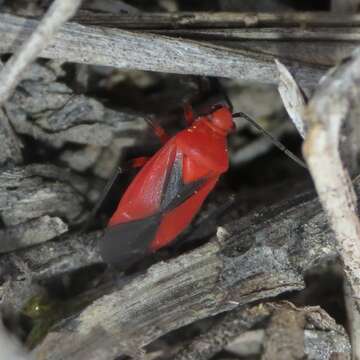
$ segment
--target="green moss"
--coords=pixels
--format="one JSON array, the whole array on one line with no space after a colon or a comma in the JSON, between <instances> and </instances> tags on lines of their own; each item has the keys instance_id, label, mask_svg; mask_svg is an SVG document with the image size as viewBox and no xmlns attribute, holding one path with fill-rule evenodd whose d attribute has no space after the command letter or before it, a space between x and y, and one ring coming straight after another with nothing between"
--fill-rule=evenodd
<instances>
[{"instance_id":1,"label":"green moss","mask_svg":"<svg viewBox=\"0 0 360 360\"><path fill-rule=\"evenodd\" d=\"M59 321L68 317L84 308L91 301L83 297L78 297L64 301L50 297L46 295L37 295L30 299L25 305L22 310L22 313L31 318L33 325L31 331L26 340L26 343L29 348L34 348L47 334L52 326Z\"/></svg>"},{"instance_id":2,"label":"green moss","mask_svg":"<svg viewBox=\"0 0 360 360\"><path fill-rule=\"evenodd\" d=\"M26 341L28 347L32 348L38 343L42 340L47 333L49 329L56 321L59 317L59 311L61 315L58 302L51 299L46 295L36 295L27 302L21 312L31 318L33 322L33 326L31 331Z\"/></svg>"}]
</instances>

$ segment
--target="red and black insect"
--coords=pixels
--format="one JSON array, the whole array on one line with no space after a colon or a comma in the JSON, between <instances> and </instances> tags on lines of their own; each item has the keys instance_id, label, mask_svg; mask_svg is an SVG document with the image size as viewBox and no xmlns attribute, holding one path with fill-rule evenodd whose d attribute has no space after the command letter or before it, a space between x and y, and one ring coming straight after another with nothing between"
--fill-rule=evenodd
<instances>
[{"instance_id":1,"label":"red and black insect","mask_svg":"<svg viewBox=\"0 0 360 360\"><path fill-rule=\"evenodd\" d=\"M150 253L170 244L190 223L201 207L204 201L218 181L220 176L228 170L229 162L227 144L227 137L235 128L233 117L247 117L242 113L232 114L229 106L219 105L206 115L194 117L190 107L184 112L188 127L169 138L160 126L153 125L155 131L164 144L150 159L142 158L136 161L134 165L142 167L129 186L122 197L115 212L112 216L105 231L104 237L100 243L101 254L105 262L125 268ZM291 153L284 149L284 146L273 139L279 147L298 162L302 162Z\"/></svg>"}]
</instances>

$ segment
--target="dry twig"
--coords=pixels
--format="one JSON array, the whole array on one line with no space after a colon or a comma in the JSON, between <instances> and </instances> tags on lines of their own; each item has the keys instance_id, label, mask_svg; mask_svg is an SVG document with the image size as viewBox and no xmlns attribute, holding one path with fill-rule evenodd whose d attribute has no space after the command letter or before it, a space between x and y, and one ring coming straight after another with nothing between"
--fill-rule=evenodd
<instances>
[{"instance_id":1,"label":"dry twig","mask_svg":"<svg viewBox=\"0 0 360 360\"><path fill-rule=\"evenodd\" d=\"M26 69L28 65L32 63L39 55L44 48L49 44L61 26L74 15L81 3L81 0L55 0L35 30L22 46L18 49L16 53L5 65L0 73L0 105L4 104L6 100L10 97L13 91L20 80L23 73Z\"/></svg>"},{"instance_id":2,"label":"dry twig","mask_svg":"<svg viewBox=\"0 0 360 360\"><path fill-rule=\"evenodd\" d=\"M179 29L234 28L278 27L292 27L296 26L305 27L329 27L333 26L340 27L352 27L360 25L360 14L331 14L328 12L313 12L303 13L299 12L279 13L250 13L228 12L183 12L126 14L121 14L121 16L114 14L93 14L80 12L74 17L74 21L88 25L95 25L126 29Z\"/></svg>"},{"instance_id":3,"label":"dry twig","mask_svg":"<svg viewBox=\"0 0 360 360\"><path fill-rule=\"evenodd\" d=\"M358 9L360 4L360 0L331 0L331 9L334 13L339 14L351 14L355 13Z\"/></svg>"},{"instance_id":4,"label":"dry twig","mask_svg":"<svg viewBox=\"0 0 360 360\"><path fill-rule=\"evenodd\" d=\"M358 67L360 63L360 51L358 50L350 59L328 75L328 77L322 82L307 108L305 99L291 75L283 65L279 66L279 71L286 76L283 80L287 84L280 84L283 88L282 99L295 125L300 124L300 129L309 128L304 145L304 154L307 159L322 204L330 219L331 226L335 233L339 250L345 266L346 280L345 292L352 331L353 352L354 356L359 356L359 336L358 332L359 310L358 304L360 271L359 265L360 255L360 228L357 211L357 200L347 171L341 161L340 154L340 134L343 122L351 117L352 113L355 117L359 107L360 93L356 86L357 82L360 78ZM351 143L346 145L351 148ZM351 156L356 157L356 153Z\"/></svg>"},{"instance_id":5,"label":"dry twig","mask_svg":"<svg viewBox=\"0 0 360 360\"><path fill-rule=\"evenodd\" d=\"M28 354L19 341L15 336L11 335L3 324L1 317L0 318L0 355L1 359L22 360L36 360L29 354Z\"/></svg>"},{"instance_id":6,"label":"dry twig","mask_svg":"<svg viewBox=\"0 0 360 360\"><path fill-rule=\"evenodd\" d=\"M280 74L279 79L279 84L278 89L281 97L283 101L285 107L292 121L302 137L305 138L306 129L305 127L305 123L303 120L303 111L305 107L306 103L306 99L304 94L301 90L292 76L285 66L277 60L275 60Z\"/></svg>"},{"instance_id":7,"label":"dry twig","mask_svg":"<svg viewBox=\"0 0 360 360\"><path fill-rule=\"evenodd\" d=\"M340 326L320 308L316 307L298 308L286 302L266 303L254 306L240 307L231 311L219 320L205 333L197 337L188 345L176 353L174 360L208 360L225 348L234 354L242 357L252 355L258 356L262 353L261 359L280 360L297 360L306 357L318 360L328 360L333 352L344 354L345 358L350 351L350 346L344 329ZM256 331L258 333L260 342L257 351L247 355L245 336ZM254 345L250 346L251 350L254 351Z\"/></svg>"},{"instance_id":8,"label":"dry twig","mask_svg":"<svg viewBox=\"0 0 360 360\"><path fill-rule=\"evenodd\" d=\"M233 49L189 40L176 39L160 35L97 27L83 26L73 23L68 23L59 32L51 47L46 48L42 51L40 56L53 59L61 59L72 62L112 66L118 68L147 70L186 74L191 74L226 77L248 81L258 81L264 83L275 83L277 78L276 65L272 62L272 57L250 51ZM0 45L0 52L10 52L15 51L24 39L39 23L35 20L31 20L9 15L0 14L0 34L2 38ZM302 66L290 62L289 67L303 87L314 86L323 73L321 68L303 63Z\"/></svg>"},{"instance_id":9,"label":"dry twig","mask_svg":"<svg viewBox=\"0 0 360 360\"><path fill-rule=\"evenodd\" d=\"M354 330L360 325L354 322L359 320L360 302L360 224L357 212L357 201L349 175L342 162L340 154L340 143L342 124L359 108L360 94L358 84L360 80L360 48L348 60L327 76L309 103L305 116L309 130L303 149L322 204L329 218L331 226L335 234L339 252L343 261L346 280L350 287L347 295L354 299L350 302L354 302L353 315L349 314ZM353 353L355 358L359 357L357 338L353 346Z\"/></svg>"},{"instance_id":10,"label":"dry twig","mask_svg":"<svg viewBox=\"0 0 360 360\"><path fill-rule=\"evenodd\" d=\"M223 28L217 29L188 29L152 30L148 30L151 32L171 36L210 41L211 40L232 41L248 41L255 40L268 41L272 40L276 42L283 41L317 41L330 42L332 43L337 41L348 42L358 42L360 39L360 32L358 27L349 28L349 27L338 28L337 26L332 28L308 28L304 29L298 28L279 28L233 29Z\"/></svg>"},{"instance_id":11,"label":"dry twig","mask_svg":"<svg viewBox=\"0 0 360 360\"><path fill-rule=\"evenodd\" d=\"M139 10L133 6L130 5L123 1L119 0L87 0L84 4L83 8L95 11L107 12L112 14L137 13L139 12Z\"/></svg>"},{"instance_id":12,"label":"dry twig","mask_svg":"<svg viewBox=\"0 0 360 360\"><path fill-rule=\"evenodd\" d=\"M345 266L345 272L350 282L354 296L360 299L360 224L356 210L356 197L348 173L342 163L339 150L340 136L342 125L360 99L360 91L358 85L360 78L360 48L350 59L340 66L324 80L310 101L305 118L308 124L309 130L304 146L304 153L310 168L321 202L329 217L331 225L336 235L339 247Z\"/></svg>"},{"instance_id":13,"label":"dry twig","mask_svg":"<svg viewBox=\"0 0 360 360\"><path fill-rule=\"evenodd\" d=\"M303 276L308 269L335 255L334 240L330 230L323 226L326 220L317 200L309 200L309 193L275 206L260 214L255 214L220 229L217 238L202 247L168 262L155 264L145 275L139 275L124 287L115 284L108 294L100 298L74 318L52 330L37 350L38 354L49 360L61 359L70 354L74 360L86 358L109 359L121 352L132 353L166 333L191 322L230 309L238 304L246 304L257 299L266 298L293 289L301 289Z\"/></svg>"}]
</instances>

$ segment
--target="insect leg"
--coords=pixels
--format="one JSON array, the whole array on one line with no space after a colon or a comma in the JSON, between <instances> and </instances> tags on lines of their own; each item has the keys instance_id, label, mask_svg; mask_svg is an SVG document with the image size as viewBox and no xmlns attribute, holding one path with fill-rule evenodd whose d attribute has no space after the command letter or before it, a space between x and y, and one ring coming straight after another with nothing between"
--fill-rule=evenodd
<instances>
[{"instance_id":1,"label":"insect leg","mask_svg":"<svg viewBox=\"0 0 360 360\"><path fill-rule=\"evenodd\" d=\"M142 168L146 163L149 159L149 157L142 156L144 157L138 157L134 158L129 161L129 166L132 168Z\"/></svg>"},{"instance_id":2,"label":"insect leg","mask_svg":"<svg viewBox=\"0 0 360 360\"><path fill-rule=\"evenodd\" d=\"M150 158L151 157L147 157L143 156L144 157L137 157L132 159L123 167L117 167L107 183L100 197L95 206L91 212L89 219L86 224L85 229L88 227L89 223L94 217L99 209L117 178L120 174L127 171L131 168L139 169L143 167Z\"/></svg>"},{"instance_id":3,"label":"insect leg","mask_svg":"<svg viewBox=\"0 0 360 360\"><path fill-rule=\"evenodd\" d=\"M184 108L184 116L187 126L191 126L194 120L194 114L193 109L190 103L185 103Z\"/></svg>"},{"instance_id":4,"label":"insect leg","mask_svg":"<svg viewBox=\"0 0 360 360\"><path fill-rule=\"evenodd\" d=\"M96 214L103 203L107 195L111 189L114 183L119 175L123 170L122 168L118 167L117 167L108 181L104 189L96 203L91 212L88 219L82 228L82 231L86 231L89 227Z\"/></svg>"},{"instance_id":5,"label":"insect leg","mask_svg":"<svg viewBox=\"0 0 360 360\"><path fill-rule=\"evenodd\" d=\"M163 127L162 127L151 119L145 118L145 120L150 127L151 127L155 134L160 140L162 144L164 144L168 141L170 137L166 132Z\"/></svg>"}]
</instances>

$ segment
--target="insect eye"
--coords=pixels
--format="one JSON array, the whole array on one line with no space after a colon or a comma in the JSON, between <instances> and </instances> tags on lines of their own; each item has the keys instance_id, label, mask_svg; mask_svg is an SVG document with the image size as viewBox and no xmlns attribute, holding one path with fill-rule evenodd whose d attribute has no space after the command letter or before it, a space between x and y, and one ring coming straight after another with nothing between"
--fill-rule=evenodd
<instances>
[{"instance_id":1,"label":"insect eye","mask_svg":"<svg viewBox=\"0 0 360 360\"><path fill-rule=\"evenodd\" d=\"M211 108L212 113L213 112L223 107L223 105L219 104L215 104L217 105L213 105Z\"/></svg>"},{"instance_id":2,"label":"insect eye","mask_svg":"<svg viewBox=\"0 0 360 360\"><path fill-rule=\"evenodd\" d=\"M197 117L199 117L208 116L212 114L216 111L222 108L227 107L227 106L221 103L217 103L217 104L210 106L212 107L208 106L205 110L204 108L203 111L197 113Z\"/></svg>"}]
</instances>

